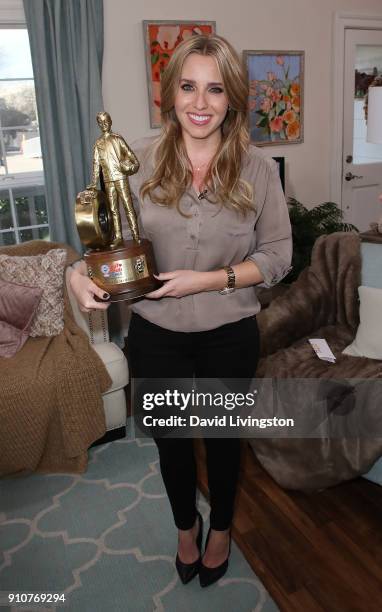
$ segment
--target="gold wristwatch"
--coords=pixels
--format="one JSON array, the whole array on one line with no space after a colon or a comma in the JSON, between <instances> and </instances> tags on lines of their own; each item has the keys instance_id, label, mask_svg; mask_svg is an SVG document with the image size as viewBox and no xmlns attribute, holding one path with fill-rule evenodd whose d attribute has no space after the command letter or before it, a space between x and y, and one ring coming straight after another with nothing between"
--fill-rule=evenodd
<instances>
[{"instance_id":1,"label":"gold wristwatch","mask_svg":"<svg viewBox=\"0 0 382 612\"><path fill-rule=\"evenodd\" d=\"M227 275L227 284L225 288L219 291L220 294L224 295L229 294L235 291L235 274L233 268L230 266L224 266L224 270L226 271Z\"/></svg>"}]
</instances>

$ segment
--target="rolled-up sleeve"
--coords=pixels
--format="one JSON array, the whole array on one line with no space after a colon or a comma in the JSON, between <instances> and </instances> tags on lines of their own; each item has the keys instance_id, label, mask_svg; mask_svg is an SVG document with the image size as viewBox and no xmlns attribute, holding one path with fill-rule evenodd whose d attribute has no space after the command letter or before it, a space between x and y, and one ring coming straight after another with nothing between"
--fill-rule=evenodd
<instances>
[{"instance_id":1,"label":"rolled-up sleeve","mask_svg":"<svg viewBox=\"0 0 382 612\"><path fill-rule=\"evenodd\" d=\"M267 174L268 178L263 206L255 225L256 239L256 250L245 259L255 262L265 280L255 286L269 288L282 280L292 268L291 264L292 256L292 237L291 226L288 209L282 187L277 165L274 160L269 160L269 170Z\"/></svg>"}]
</instances>

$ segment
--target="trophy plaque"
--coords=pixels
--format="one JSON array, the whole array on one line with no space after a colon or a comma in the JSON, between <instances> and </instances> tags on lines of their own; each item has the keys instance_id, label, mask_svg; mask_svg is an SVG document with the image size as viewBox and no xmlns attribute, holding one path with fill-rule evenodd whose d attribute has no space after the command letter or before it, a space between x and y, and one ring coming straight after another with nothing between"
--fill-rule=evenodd
<instances>
[{"instance_id":1,"label":"trophy plaque","mask_svg":"<svg viewBox=\"0 0 382 612\"><path fill-rule=\"evenodd\" d=\"M121 136L111 131L111 118L107 112L97 113L97 121L103 135L95 142L93 160L93 179L91 184L76 197L75 218L81 242L88 248L84 255L84 259L87 265L89 277L101 288L110 294L110 302L135 300L160 287L162 283L153 276L157 270L151 241L139 237L139 233L136 214L133 205L128 180L128 176L138 172L139 162L135 155ZM133 239L125 241L122 236L122 227L118 204L122 200ZM100 178L101 190L97 189L97 179Z\"/></svg>"}]
</instances>

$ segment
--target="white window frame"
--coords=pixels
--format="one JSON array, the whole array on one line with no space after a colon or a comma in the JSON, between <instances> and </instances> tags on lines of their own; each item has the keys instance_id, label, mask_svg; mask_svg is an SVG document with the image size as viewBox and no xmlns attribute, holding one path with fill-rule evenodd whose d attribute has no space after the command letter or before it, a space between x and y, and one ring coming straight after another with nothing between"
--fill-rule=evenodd
<instances>
[{"instance_id":1,"label":"white window frame","mask_svg":"<svg viewBox=\"0 0 382 612\"><path fill-rule=\"evenodd\" d=\"M8 191L10 202L13 228L8 230L1 230L1 234L12 230L16 236L17 242L19 242L19 237L20 231L31 229L37 229L43 227L49 227L49 224L44 224L20 227L17 222L16 209L12 190L16 190L31 187L45 185L44 174L43 170L42 171L29 172L0 176L0 191ZM22 0L0 0L0 29L26 29L26 20Z\"/></svg>"}]
</instances>

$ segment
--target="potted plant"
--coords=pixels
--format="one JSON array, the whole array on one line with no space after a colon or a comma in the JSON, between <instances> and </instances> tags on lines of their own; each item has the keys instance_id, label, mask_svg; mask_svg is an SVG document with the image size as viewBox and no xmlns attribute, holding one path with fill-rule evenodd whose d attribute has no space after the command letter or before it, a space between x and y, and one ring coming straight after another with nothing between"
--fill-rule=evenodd
<instances>
[{"instance_id":1,"label":"potted plant","mask_svg":"<svg viewBox=\"0 0 382 612\"><path fill-rule=\"evenodd\" d=\"M266 308L272 300L281 295L288 289L290 283L294 282L298 277L301 271L310 264L313 246L317 238L321 235L341 231L359 231L353 224L343 222L343 213L334 202L325 202L309 210L301 203L294 198L288 198L288 207L292 230L293 246L292 265L292 269L282 282L271 288L257 288L256 292L263 309Z\"/></svg>"},{"instance_id":2,"label":"potted plant","mask_svg":"<svg viewBox=\"0 0 382 612\"><path fill-rule=\"evenodd\" d=\"M341 231L345 232L354 231L358 232L358 229L352 224L343 222L343 213L334 202L325 202L309 210L302 204L294 198L288 198L288 205L289 213L292 229L293 245L292 268L291 272L283 279L283 283L290 283L296 280L300 273L306 266L310 265L311 254L313 246L317 238L321 235Z\"/></svg>"}]
</instances>

